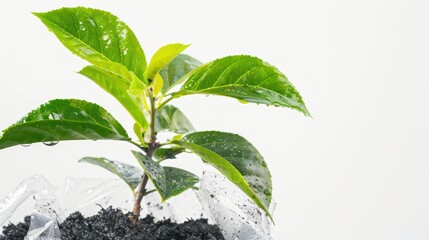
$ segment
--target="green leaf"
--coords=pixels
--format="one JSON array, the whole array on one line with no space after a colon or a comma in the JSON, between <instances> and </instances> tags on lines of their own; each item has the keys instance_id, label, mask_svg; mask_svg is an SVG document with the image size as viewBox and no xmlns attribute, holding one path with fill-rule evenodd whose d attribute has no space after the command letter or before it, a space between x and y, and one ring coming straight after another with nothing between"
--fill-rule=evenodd
<instances>
[{"instance_id":1,"label":"green leaf","mask_svg":"<svg viewBox=\"0 0 429 240\"><path fill-rule=\"evenodd\" d=\"M175 86L181 83L181 79L187 74L196 68L202 65L202 63L196 59L188 55L184 54L180 54L176 57L160 71L160 75L161 75L164 81L163 86L161 92L165 94Z\"/></svg>"},{"instance_id":2,"label":"green leaf","mask_svg":"<svg viewBox=\"0 0 429 240\"><path fill-rule=\"evenodd\" d=\"M153 95L155 96L159 96L157 95L161 92L163 84L163 80L162 76L158 73L157 73L154 78L152 87L153 89Z\"/></svg>"},{"instance_id":3,"label":"green leaf","mask_svg":"<svg viewBox=\"0 0 429 240\"><path fill-rule=\"evenodd\" d=\"M229 133L213 131L206 131L204 132L197 132L188 134L179 141L173 141L173 143L180 145L196 154L206 162L210 164L216 168L232 182L236 185L246 194L262 209L269 215L269 207L271 200L272 189L271 174L261 154L245 139L238 135Z\"/></svg>"},{"instance_id":4,"label":"green leaf","mask_svg":"<svg viewBox=\"0 0 429 240\"><path fill-rule=\"evenodd\" d=\"M187 133L195 131L194 127L192 125L187 117L177 108L171 105L166 105L157 112L156 117L156 131L158 132L165 131L169 131L177 133Z\"/></svg>"},{"instance_id":5,"label":"green leaf","mask_svg":"<svg viewBox=\"0 0 429 240\"><path fill-rule=\"evenodd\" d=\"M160 164L154 161L149 157L141 153L136 151L132 151L133 154L137 160L151 180L155 187L162 196L167 190L165 172Z\"/></svg>"},{"instance_id":6,"label":"green leaf","mask_svg":"<svg viewBox=\"0 0 429 240\"><path fill-rule=\"evenodd\" d=\"M0 149L19 145L43 142L47 145L52 145L59 141L70 140L100 140L104 139L129 141L130 140L125 130L113 116L104 109L98 105L81 100L72 99L56 100L52 100L47 103L42 105L37 109L31 112L25 117L15 124L3 131L3 135L0 138Z\"/></svg>"},{"instance_id":7,"label":"green leaf","mask_svg":"<svg viewBox=\"0 0 429 240\"><path fill-rule=\"evenodd\" d=\"M126 182L126 183L131 189L134 193L134 191L140 183L143 172L140 168L126 164L115 161L109 160L105 158L85 157L78 161L88 163L99 166L113 173L119 177Z\"/></svg>"},{"instance_id":8,"label":"green leaf","mask_svg":"<svg viewBox=\"0 0 429 240\"><path fill-rule=\"evenodd\" d=\"M147 121L143 113L144 107L141 94L137 95L132 94L128 90L130 87L131 83L125 75L128 73L119 74L116 72L109 72L109 71L96 66L87 66L79 72L81 74L89 78L106 91L118 100L122 105L127 110L137 123L139 123L144 130L148 125Z\"/></svg>"},{"instance_id":9,"label":"green leaf","mask_svg":"<svg viewBox=\"0 0 429 240\"><path fill-rule=\"evenodd\" d=\"M70 51L95 65L110 61L122 64L130 71L136 74L140 79L144 80L144 73L146 65L146 61L144 53L136 37L129 27L115 16L105 11L95 9L80 7L74 8L63 8L43 13L34 13L57 37Z\"/></svg>"},{"instance_id":10,"label":"green leaf","mask_svg":"<svg viewBox=\"0 0 429 240\"><path fill-rule=\"evenodd\" d=\"M145 133L145 130L147 129L142 128L140 124L136 122L133 127L134 132L136 135L139 141L142 146L146 146L146 143L145 143L143 138Z\"/></svg>"},{"instance_id":11,"label":"green leaf","mask_svg":"<svg viewBox=\"0 0 429 240\"><path fill-rule=\"evenodd\" d=\"M178 97L191 94L205 94L225 96L235 98L242 101L270 105L288 107L300 111L306 115L310 115L299 93L283 74L275 67L255 57L237 55L239 56L230 56L219 59L202 66L193 72L187 79L179 92L172 93L173 97Z\"/></svg>"},{"instance_id":12,"label":"green leaf","mask_svg":"<svg viewBox=\"0 0 429 240\"><path fill-rule=\"evenodd\" d=\"M132 151L134 155L143 168L146 173L149 177L164 201L183 192L188 189L193 187L199 180L198 177L191 173L181 169L170 167L163 167L158 163L154 161L149 157L139 152Z\"/></svg>"},{"instance_id":13,"label":"green leaf","mask_svg":"<svg viewBox=\"0 0 429 240\"><path fill-rule=\"evenodd\" d=\"M148 79L153 80L156 74L160 72L164 67L178 55L188 47L190 45L178 44L180 43L176 43L174 44L169 44L162 47L154 54L150 62L146 71L146 75Z\"/></svg>"},{"instance_id":14,"label":"green leaf","mask_svg":"<svg viewBox=\"0 0 429 240\"><path fill-rule=\"evenodd\" d=\"M176 196L185 191L189 189L195 187L193 186L199 182L199 178L195 175L194 174L179 168L171 167L164 167L163 166L166 177L167 187L167 192L162 196L163 200L164 201L174 196Z\"/></svg>"},{"instance_id":15,"label":"green leaf","mask_svg":"<svg viewBox=\"0 0 429 240\"><path fill-rule=\"evenodd\" d=\"M182 147L171 147L169 148L157 148L154 153L154 157L159 161L162 161L168 159L174 159L176 156L177 155L185 151L186 150Z\"/></svg>"}]
</instances>

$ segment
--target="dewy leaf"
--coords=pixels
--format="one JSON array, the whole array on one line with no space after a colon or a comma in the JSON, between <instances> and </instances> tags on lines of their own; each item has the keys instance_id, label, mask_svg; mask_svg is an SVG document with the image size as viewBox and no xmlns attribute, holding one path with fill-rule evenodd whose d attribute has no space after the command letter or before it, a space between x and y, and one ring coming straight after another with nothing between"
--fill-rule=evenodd
<instances>
[{"instance_id":1,"label":"dewy leaf","mask_svg":"<svg viewBox=\"0 0 429 240\"><path fill-rule=\"evenodd\" d=\"M166 177L167 187L167 192L162 196L163 200L164 201L185 191L190 188L194 188L192 187L199 182L199 178L195 175L194 174L179 168L171 167L164 167L163 166Z\"/></svg>"},{"instance_id":2,"label":"dewy leaf","mask_svg":"<svg viewBox=\"0 0 429 240\"><path fill-rule=\"evenodd\" d=\"M87 66L79 72L81 74L89 78L102 88L109 93L119 101L122 105L127 110L137 123L144 129L148 126L147 121L143 113L144 107L142 100L142 95L135 95L129 92L128 90L131 84L131 83L127 78L120 74L114 72L110 72L102 68L95 66Z\"/></svg>"},{"instance_id":3,"label":"dewy leaf","mask_svg":"<svg viewBox=\"0 0 429 240\"><path fill-rule=\"evenodd\" d=\"M126 164L104 158L86 157L78 161L88 163L99 166L113 173L119 177L126 182L126 183L131 189L134 193L134 191L140 183L143 172L140 168Z\"/></svg>"},{"instance_id":4,"label":"dewy leaf","mask_svg":"<svg viewBox=\"0 0 429 240\"><path fill-rule=\"evenodd\" d=\"M156 118L156 128L157 132L165 131L169 131L177 133L187 133L195 131L195 130L188 118L177 108L171 105L166 105L160 109L157 113Z\"/></svg>"},{"instance_id":5,"label":"dewy leaf","mask_svg":"<svg viewBox=\"0 0 429 240\"><path fill-rule=\"evenodd\" d=\"M162 89L162 93L166 93L175 86L180 83L181 78L196 68L202 65L202 63L196 59L188 55L184 54L180 54L176 57L160 71L160 75L161 75L164 81Z\"/></svg>"},{"instance_id":6,"label":"dewy leaf","mask_svg":"<svg viewBox=\"0 0 429 240\"><path fill-rule=\"evenodd\" d=\"M25 117L15 124L3 131L3 135L0 138L0 149L19 145L43 142L47 145L53 145L59 141L70 140L121 140L128 141L130 140L125 130L113 116L101 107L93 103L75 99L60 99L56 100L52 100L47 103L42 105L37 109L31 112Z\"/></svg>"},{"instance_id":7,"label":"dewy leaf","mask_svg":"<svg viewBox=\"0 0 429 240\"><path fill-rule=\"evenodd\" d=\"M242 101L270 105L287 107L298 110L306 115L310 115L299 93L283 74L275 67L255 57L238 55L239 56L230 56L218 59L203 66L194 71L187 79L179 92L172 93L173 97L178 97L191 94L208 94L225 96L235 98Z\"/></svg>"},{"instance_id":8,"label":"dewy leaf","mask_svg":"<svg viewBox=\"0 0 429 240\"><path fill-rule=\"evenodd\" d=\"M63 8L43 13L34 13L57 37L68 49L77 55L95 65L99 63L112 61L121 64L134 73L141 79L144 80L144 73L146 65L146 61L144 53L136 37L129 27L115 16L105 11L95 9L80 7L74 8Z\"/></svg>"},{"instance_id":9,"label":"dewy leaf","mask_svg":"<svg viewBox=\"0 0 429 240\"><path fill-rule=\"evenodd\" d=\"M263 158L256 148L244 138L238 135L229 133L213 131L207 131L203 132L196 132L188 134L179 141L173 141L173 143L180 145L198 155L206 162L212 165L228 178L232 182L236 185L246 194L261 208L269 215L269 207L271 200L272 188L271 175Z\"/></svg>"},{"instance_id":10,"label":"dewy leaf","mask_svg":"<svg viewBox=\"0 0 429 240\"><path fill-rule=\"evenodd\" d=\"M154 54L147 68L146 73L147 78L153 80L156 74L160 72L164 67L178 55L188 47L190 45L178 44L180 43L177 43L173 44L169 44L162 47Z\"/></svg>"},{"instance_id":11,"label":"dewy leaf","mask_svg":"<svg viewBox=\"0 0 429 240\"><path fill-rule=\"evenodd\" d=\"M132 151L133 154L138 161L141 166L149 177L157 190L162 195L167 191L166 180L165 172L160 164L154 161L149 157L145 155L140 152L134 151Z\"/></svg>"},{"instance_id":12,"label":"dewy leaf","mask_svg":"<svg viewBox=\"0 0 429 240\"><path fill-rule=\"evenodd\" d=\"M193 187L199 180L198 177L191 173L184 170L172 167L163 167L158 163L154 161L150 158L139 152L132 151L134 155L137 159L152 182L164 201L183 192L188 189Z\"/></svg>"}]
</instances>

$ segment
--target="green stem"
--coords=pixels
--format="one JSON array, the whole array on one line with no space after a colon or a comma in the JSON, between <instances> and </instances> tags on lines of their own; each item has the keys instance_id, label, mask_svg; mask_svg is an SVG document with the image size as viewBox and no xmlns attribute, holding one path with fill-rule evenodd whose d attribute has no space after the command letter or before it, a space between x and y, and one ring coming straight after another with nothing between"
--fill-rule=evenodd
<instances>
[{"instance_id":1,"label":"green stem","mask_svg":"<svg viewBox=\"0 0 429 240\"><path fill-rule=\"evenodd\" d=\"M171 97L167 99L163 102L157 107L157 110L159 110L165 105L169 102L175 98Z\"/></svg>"},{"instance_id":2,"label":"green stem","mask_svg":"<svg viewBox=\"0 0 429 240\"><path fill-rule=\"evenodd\" d=\"M130 143L134 145L140 149L143 149L141 145L138 143L131 140L129 140Z\"/></svg>"},{"instance_id":3,"label":"green stem","mask_svg":"<svg viewBox=\"0 0 429 240\"><path fill-rule=\"evenodd\" d=\"M151 88L149 93L150 107L150 129L149 127L150 134L148 146L145 150L147 156L152 158L155 151L159 146L159 143L157 143L156 120L156 112L157 110L155 106L156 99L153 95L153 89ZM152 191L147 191L146 187L148 180L148 175L144 172L140 183L137 189L134 204L133 211L133 215L129 217L131 221L134 225L136 223L140 215L141 207L141 202L144 196L150 193Z\"/></svg>"}]
</instances>

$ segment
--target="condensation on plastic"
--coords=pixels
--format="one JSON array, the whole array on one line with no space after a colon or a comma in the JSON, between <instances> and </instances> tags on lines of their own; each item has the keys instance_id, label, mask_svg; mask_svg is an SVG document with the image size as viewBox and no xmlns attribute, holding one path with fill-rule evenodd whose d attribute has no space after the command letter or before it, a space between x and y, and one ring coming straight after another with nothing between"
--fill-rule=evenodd
<instances>
[{"instance_id":1,"label":"condensation on plastic","mask_svg":"<svg viewBox=\"0 0 429 240\"><path fill-rule=\"evenodd\" d=\"M12 217L16 210L32 196L35 202L31 217L29 232L26 239L30 240L37 239L60 239L60 234L58 226L58 222L64 216L59 208L54 194L55 188L43 177L39 175L36 175L21 182L15 190L4 199L0 201L0 226L6 223L7 220Z\"/></svg>"},{"instance_id":2,"label":"condensation on plastic","mask_svg":"<svg viewBox=\"0 0 429 240\"><path fill-rule=\"evenodd\" d=\"M55 195L51 194L36 194L35 198L36 202L31 216L31 221L29 230L26 239L50 239L55 240L60 239L60 235L59 224L64 218L64 214L59 207L59 205Z\"/></svg>"},{"instance_id":3,"label":"condensation on plastic","mask_svg":"<svg viewBox=\"0 0 429 240\"><path fill-rule=\"evenodd\" d=\"M121 180L101 179L79 179L67 178L61 198L57 198L56 190L47 180L40 176L34 176L22 182L14 192L0 202L0 227L4 224L24 201L32 196L36 201L32 211L30 228L26 239L30 240L37 239L60 239L60 232L58 226L64 219L64 217L76 211L80 211L84 216L91 216L95 214L102 208L113 206L124 211L132 211L133 197L127 186ZM209 222L217 224L227 240L250 240L254 239L271 240L270 233L271 224L266 215L261 213L258 207L252 202L236 187L219 174L205 171L201 179L200 189L187 191L182 194L162 203L159 195L155 193L146 196L142 203L142 217L150 213L157 221L168 217L177 222L183 222L189 219L208 218ZM154 187L149 183L149 189Z\"/></svg>"},{"instance_id":4,"label":"condensation on plastic","mask_svg":"<svg viewBox=\"0 0 429 240\"><path fill-rule=\"evenodd\" d=\"M10 219L13 214L17 209L20 206L30 197L36 194L52 194L55 189L45 178L39 175L35 175L21 182L16 189L5 198L0 201L0 226L2 226L6 221Z\"/></svg>"},{"instance_id":5,"label":"condensation on plastic","mask_svg":"<svg viewBox=\"0 0 429 240\"><path fill-rule=\"evenodd\" d=\"M223 176L217 173L211 172L204 172L201 179L199 195L200 201L205 208L206 212L210 213L212 217L224 235L225 239L232 240L238 239L241 240L271 240L272 238L270 234L271 230L272 224L268 216L261 211L239 188L230 182ZM275 204L272 204L271 213L273 213Z\"/></svg>"}]
</instances>

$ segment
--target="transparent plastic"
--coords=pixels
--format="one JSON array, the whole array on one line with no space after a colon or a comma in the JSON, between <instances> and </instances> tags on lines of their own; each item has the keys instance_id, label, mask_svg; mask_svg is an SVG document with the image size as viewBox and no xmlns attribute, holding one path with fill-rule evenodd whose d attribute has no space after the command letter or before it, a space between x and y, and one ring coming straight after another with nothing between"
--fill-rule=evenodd
<instances>
[{"instance_id":1,"label":"transparent plastic","mask_svg":"<svg viewBox=\"0 0 429 240\"><path fill-rule=\"evenodd\" d=\"M12 216L17 213L17 209L27 206L26 214L31 213L31 222L29 231L26 239L60 239L59 224L70 214L79 210L84 216L91 216L95 214L102 208L113 206L124 211L132 211L133 197L129 189L121 180L103 179L78 179L68 178L62 191L54 188L43 176L36 175L25 180L18 186L16 190L0 202L0 226L5 225ZM145 197L142 203L142 217L150 213L157 221L168 217L177 222L183 222L189 219L208 218L209 222L218 225L226 240L272 240L270 233L272 225L268 217L234 185L223 176L213 172L204 172L202 176L199 190L190 190L163 203L158 194L154 193ZM33 200L33 207L24 204L29 199ZM148 189L154 188L149 184Z\"/></svg>"}]
</instances>

